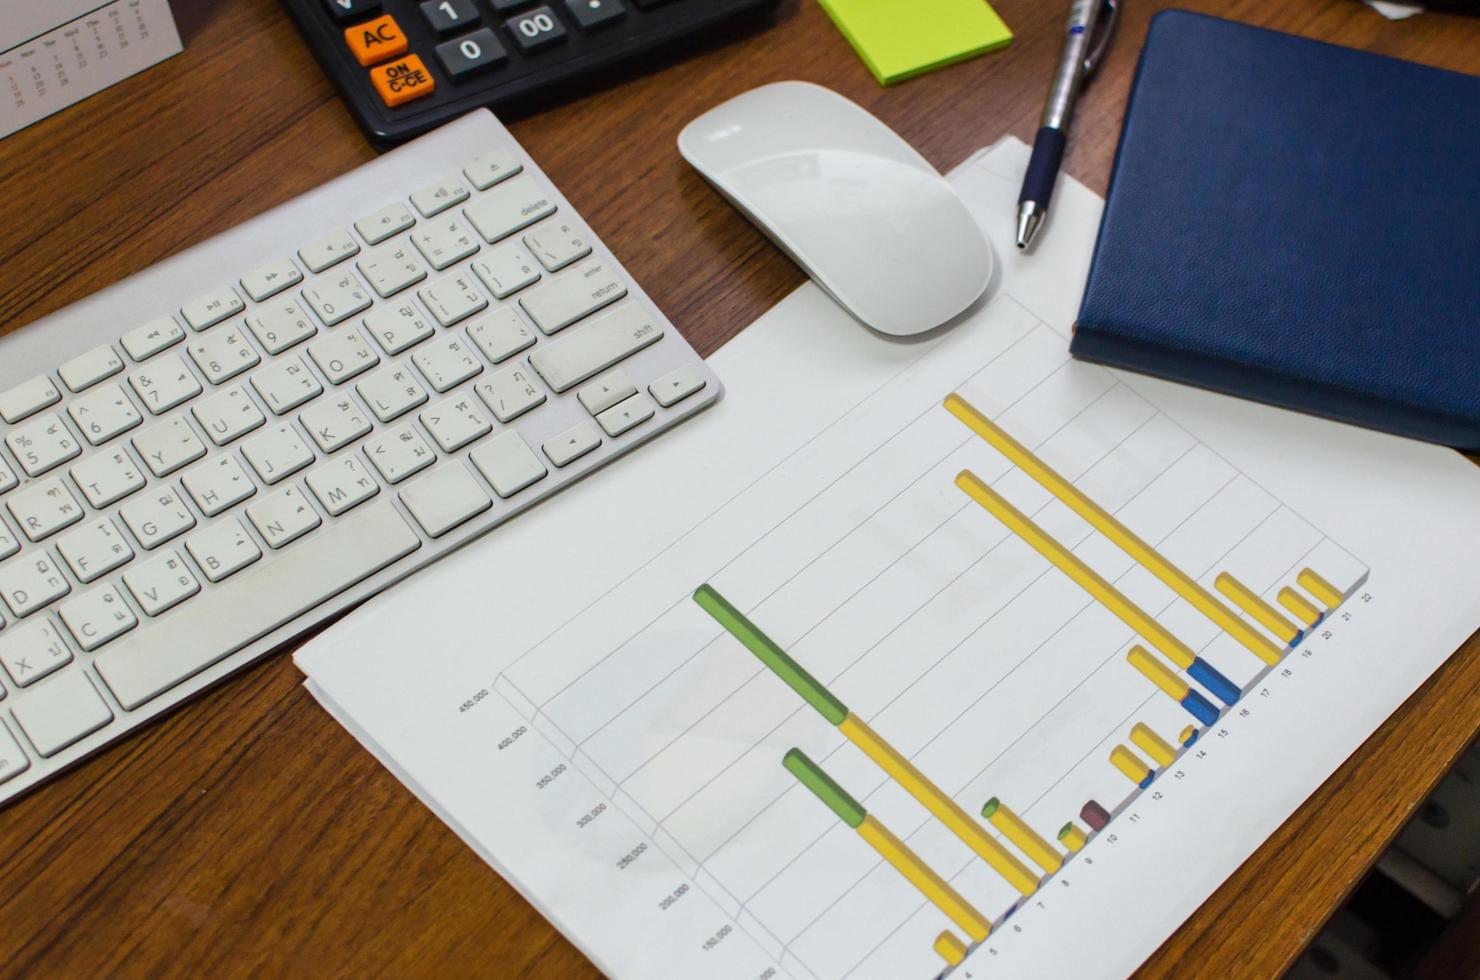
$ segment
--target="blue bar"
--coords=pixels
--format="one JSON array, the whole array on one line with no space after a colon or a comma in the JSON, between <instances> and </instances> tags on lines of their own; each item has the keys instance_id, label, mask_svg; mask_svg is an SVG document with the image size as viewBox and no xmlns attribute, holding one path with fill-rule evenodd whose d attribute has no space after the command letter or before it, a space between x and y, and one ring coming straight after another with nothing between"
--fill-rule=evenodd
<instances>
[{"instance_id":1,"label":"blue bar","mask_svg":"<svg viewBox=\"0 0 1480 980\"><path fill-rule=\"evenodd\" d=\"M1204 724L1210 726L1216 723L1219 714L1218 709L1198 692L1190 689L1188 693L1179 703L1196 718Z\"/></svg>"},{"instance_id":2,"label":"blue bar","mask_svg":"<svg viewBox=\"0 0 1480 980\"><path fill-rule=\"evenodd\" d=\"M1241 692L1235 685L1209 664L1200 658L1196 658L1187 670L1187 674L1208 689L1220 700L1229 705L1233 705L1239 700Z\"/></svg>"},{"instance_id":3,"label":"blue bar","mask_svg":"<svg viewBox=\"0 0 1480 980\"><path fill-rule=\"evenodd\" d=\"M1151 785L1155 777L1155 773L1154 771L1150 773L1138 784L1140 788L1145 789Z\"/></svg>"}]
</instances>

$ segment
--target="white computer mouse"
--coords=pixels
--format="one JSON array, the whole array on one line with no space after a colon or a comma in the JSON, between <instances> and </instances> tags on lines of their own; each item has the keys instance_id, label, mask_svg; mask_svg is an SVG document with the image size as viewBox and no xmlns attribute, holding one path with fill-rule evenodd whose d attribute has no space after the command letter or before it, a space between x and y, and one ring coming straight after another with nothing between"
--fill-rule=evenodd
<instances>
[{"instance_id":1,"label":"white computer mouse","mask_svg":"<svg viewBox=\"0 0 1480 980\"><path fill-rule=\"evenodd\" d=\"M981 228L947 181L901 137L861 107L826 88L801 81L765 85L729 100L691 122L678 137L682 156L798 263L825 290L860 322L884 334L905 338L933 330L959 314L984 294L993 273L993 254Z\"/></svg>"}]
</instances>

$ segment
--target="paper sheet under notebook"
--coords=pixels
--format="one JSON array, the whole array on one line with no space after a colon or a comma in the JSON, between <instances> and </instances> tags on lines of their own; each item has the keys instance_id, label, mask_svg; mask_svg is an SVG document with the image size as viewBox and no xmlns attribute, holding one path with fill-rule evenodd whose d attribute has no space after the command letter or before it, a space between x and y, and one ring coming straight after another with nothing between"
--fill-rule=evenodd
<instances>
[{"instance_id":1,"label":"paper sheet under notebook","mask_svg":"<svg viewBox=\"0 0 1480 980\"><path fill-rule=\"evenodd\" d=\"M858 327L808 284L713 356L728 397L670 436L389 592L309 644L297 657L324 706L606 972L617 978L1069 977L1125 975L1151 953L1480 623L1471 549L1480 532L1480 470L1448 451L1068 360L1066 347L1103 202L1066 179L1039 251L1023 258L1006 241L1028 148L1007 140L959 168L951 178L991 235L1003 266L991 298L957 328L926 344L889 344ZM720 592L816 679L812 690L789 685L692 600L703 582ZM966 469L1042 529L1037 548L957 488ZM941 405L954 391L1026 449L1017 466ZM1147 545L1139 563L1067 505L1080 492ZM857 805L826 804L781 764L797 747ZM964 810L975 852L923 803ZM1029 475L1042 461L1074 483L1053 493ZM841 727L810 705L806 692L852 712ZM1097 598L1069 576L1077 560L1098 575ZM1211 601L1239 621L1223 630L1203 611ZM1148 615L1136 634L1119 616L1132 606ZM1167 656L1199 657L1192 682ZM1225 708L1217 674L1243 691Z\"/></svg>"}]
</instances>

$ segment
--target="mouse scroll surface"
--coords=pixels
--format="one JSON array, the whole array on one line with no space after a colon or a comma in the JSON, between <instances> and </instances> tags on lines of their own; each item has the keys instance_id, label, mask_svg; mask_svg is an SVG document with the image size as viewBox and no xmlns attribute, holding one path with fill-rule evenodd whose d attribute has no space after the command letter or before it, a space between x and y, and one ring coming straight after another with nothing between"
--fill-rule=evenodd
<instances>
[{"instance_id":1,"label":"mouse scroll surface","mask_svg":"<svg viewBox=\"0 0 1480 980\"><path fill-rule=\"evenodd\" d=\"M979 226L949 184L903 140L858 106L822 88L802 83L779 83L739 96L690 124L679 139L683 155L801 265L814 280L860 321L880 332L903 337L925 332L950 320L981 296L991 275L991 253Z\"/></svg>"}]
</instances>

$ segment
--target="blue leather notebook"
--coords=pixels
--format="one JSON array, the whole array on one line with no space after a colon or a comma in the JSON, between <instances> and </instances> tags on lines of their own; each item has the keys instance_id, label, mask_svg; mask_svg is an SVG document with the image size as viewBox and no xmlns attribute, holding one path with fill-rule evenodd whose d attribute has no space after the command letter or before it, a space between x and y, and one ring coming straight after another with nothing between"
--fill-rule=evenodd
<instances>
[{"instance_id":1,"label":"blue leather notebook","mask_svg":"<svg viewBox=\"0 0 1480 980\"><path fill-rule=\"evenodd\" d=\"M1071 349L1079 357L1465 449L1480 447L1480 79L1181 11L1167 11L1153 19L1128 108L1100 234Z\"/></svg>"}]
</instances>

